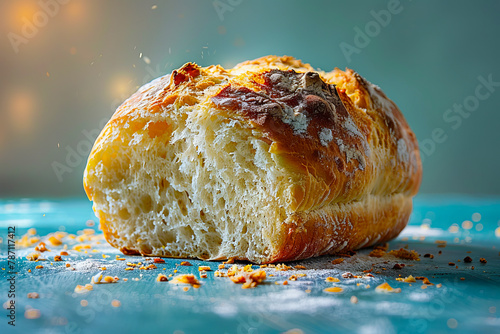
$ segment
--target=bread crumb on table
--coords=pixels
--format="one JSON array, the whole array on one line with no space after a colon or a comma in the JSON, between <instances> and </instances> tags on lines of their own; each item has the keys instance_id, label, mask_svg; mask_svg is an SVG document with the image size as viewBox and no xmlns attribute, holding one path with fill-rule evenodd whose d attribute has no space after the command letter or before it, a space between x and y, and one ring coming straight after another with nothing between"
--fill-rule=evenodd
<instances>
[{"instance_id":1,"label":"bread crumb on table","mask_svg":"<svg viewBox=\"0 0 500 334\"><path fill-rule=\"evenodd\" d=\"M390 293L399 293L401 292L401 288L397 288L395 289L390 286L386 281L375 288L375 291L379 292Z\"/></svg>"},{"instance_id":2,"label":"bread crumb on table","mask_svg":"<svg viewBox=\"0 0 500 334\"><path fill-rule=\"evenodd\" d=\"M156 281L160 282L167 281L168 281L168 279L166 275L162 274L158 274L157 279L156 277Z\"/></svg>"},{"instance_id":3,"label":"bread crumb on table","mask_svg":"<svg viewBox=\"0 0 500 334\"><path fill-rule=\"evenodd\" d=\"M39 294L35 292L31 292L33 293L28 293L27 296L29 299L37 299L39 298Z\"/></svg>"},{"instance_id":4,"label":"bread crumb on table","mask_svg":"<svg viewBox=\"0 0 500 334\"><path fill-rule=\"evenodd\" d=\"M322 291L329 293L339 293L343 292L343 288L339 287L330 287L326 288Z\"/></svg>"},{"instance_id":5,"label":"bread crumb on table","mask_svg":"<svg viewBox=\"0 0 500 334\"><path fill-rule=\"evenodd\" d=\"M341 281L337 278L333 277L328 277L324 280L327 282L339 282Z\"/></svg>"}]
</instances>

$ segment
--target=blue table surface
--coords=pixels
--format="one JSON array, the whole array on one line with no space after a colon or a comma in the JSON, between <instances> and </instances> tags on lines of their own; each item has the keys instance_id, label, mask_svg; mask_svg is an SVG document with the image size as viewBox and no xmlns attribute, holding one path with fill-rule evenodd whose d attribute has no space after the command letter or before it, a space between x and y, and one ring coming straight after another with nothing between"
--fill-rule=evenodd
<instances>
[{"instance_id":1,"label":"blue table surface","mask_svg":"<svg viewBox=\"0 0 500 334\"><path fill-rule=\"evenodd\" d=\"M0 200L0 265L1 271L0 304L9 301L8 293L11 288L7 250L8 226L14 226L17 239L34 227L42 240L50 233L61 231L77 235L95 220L96 235L88 252L71 250L62 262L50 262L63 246L47 246L51 250L42 254L48 261L31 262L25 258L35 247L16 248L15 289L16 327L9 325L8 310L1 308L0 333L97 333L133 332L192 333L311 333L331 332L366 333L389 333L500 332L500 199L451 196L418 196L414 202L414 211L407 227L399 237L389 243L389 249L398 249L406 246L422 255L420 261L403 260L388 256L381 258L368 257L370 249L366 249L336 265L330 263L336 256L327 256L287 264L306 266L305 270L278 271L268 267L266 282L252 289L245 289L226 278L214 277L213 273L220 263L189 260L194 266L179 266L181 259L165 259L165 264L157 264L158 269L125 271L126 263L145 261L140 256L124 256L126 261L116 261L116 255L122 254L104 241L97 243L100 232L89 201L82 199L30 199ZM197 265L209 265L212 269L207 278L201 278L201 287L184 291L183 287L169 282L156 282L157 273L173 274L198 273ZM102 273L121 278L117 283L95 285L93 291L83 294L74 293L75 286L89 284L92 277L104 266L108 269ZM433 284L424 289L422 281L411 284L395 280L401 276L426 276ZM401 293L379 293L374 288L385 282L394 288L401 288ZM341 275L348 271L355 275L364 276L363 270L371 269L374 277L345 279ZM341 287L344 292L332 294L322 291L331 286ZM338 283L324 282L328 276L340 278ZM391 269L395 263L407 264L402 270ZM306 274L295 281L288 280L292 274ZM28 299L29 292L38 292L39 299ZM41 315L34 319L28 319L35 308ZM437 239L447 241L446 247L438 247ZM64 264L68 262L77 270L68 270ZM472 263L462 262L467 255L473 259ZM358 303L351 303L351 296L357 296ZM427 253L433 254L434 258L423 257ZM481 257L487 260L486 264L479 263ZM41 264L44 269L34 269ZM68 240L69 250L73 244ZM281 284L287 279L288 285Z\"/></svg>"}]
</instances>

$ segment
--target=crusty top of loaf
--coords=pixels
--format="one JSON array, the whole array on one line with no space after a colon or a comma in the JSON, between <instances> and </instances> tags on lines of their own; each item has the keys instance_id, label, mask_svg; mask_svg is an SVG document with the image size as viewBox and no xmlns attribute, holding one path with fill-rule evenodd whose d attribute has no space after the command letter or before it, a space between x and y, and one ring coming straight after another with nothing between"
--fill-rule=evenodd
<instances>
[{"instance_id":1,"label":"crusty top of loaf","mask_svg":"<svg viewBox=\"0 0 500 334\"><path fill-rule=\"evenodd\" d=\"M207 112L220 114L245 121L270 146L269 150L278 157L276 161L293 173L303 175L307 182L298 185L293 191L292 209L298 211L311 210L333 202L347 202L359 199L368 194L388 196L399 193L412 196L417 193L421 179L421 163L416 139L398 108L381 90L350 69L343 71L336 68L330 72L316 71L311 66L291 57L268 56L239 64L230 70L217 65L202 68L193 63L188 63L170 74L157 79L144 86L120 106L108 125L125 125L129 119L146 118L184 112L190 108L203 108ZM150 136L166 128L156 126L149 129ZM106 137L101 135L95 147Z\"/></svg>"}]
</instances>

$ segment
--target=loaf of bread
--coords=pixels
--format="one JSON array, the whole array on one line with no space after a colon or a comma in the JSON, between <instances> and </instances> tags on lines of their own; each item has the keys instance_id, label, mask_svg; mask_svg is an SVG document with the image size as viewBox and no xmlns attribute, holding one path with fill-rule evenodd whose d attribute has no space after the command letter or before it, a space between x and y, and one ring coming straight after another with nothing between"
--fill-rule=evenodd
<instances>
[{"instance_id":1,"label":"loaf of bread","mask_svg":"<svg viewBox=\"0 0 500 334\"><path fill-rule=\"evenodd\" d=\"M142 87L119 107L94 144L84 175L84 186L108 242L126 254L218 260L232 259L264 263L295 260L356 249L387 241L397 236L407 223L412 209L412 199L420 186L422 170L417 141L397 106L377 87L352 70L315 71L310 65L290 57L267 56L226 69L220 66L199 67L192 62Z\"/></svg>"}]
</instances>

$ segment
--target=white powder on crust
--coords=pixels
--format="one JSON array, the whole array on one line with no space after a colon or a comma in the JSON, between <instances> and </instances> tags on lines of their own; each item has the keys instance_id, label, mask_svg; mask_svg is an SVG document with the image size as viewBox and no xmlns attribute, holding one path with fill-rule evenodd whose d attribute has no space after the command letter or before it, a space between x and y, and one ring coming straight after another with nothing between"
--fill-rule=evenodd
<instances>
[{"instance_id":1,"label":"white powder on crust","mask_svg":"<svg viewBox=\"0 0 500 334\"><path fill-rule=\"evenodd\" d=\"M356 159L359 163L359 168L360 170L364 170L366 166L366 162L364 157L362 153L353 146L345 145L341 138L337 138L336 141L340 151L345 154L347 162L349 163L352 159Z\"/></svg>"},{"instance_id":2,"label":"white powder on crust","mask_svg":"<svg viewBox=\"0 0 500 334\"><path fill-rule=\"evenodd\" d=\"M352 136L358 136L362 138L364 138L363 137L356 125L351 118L349 118L344 122L343 126L351 135Z\"/></svg>"},{"instance_id":3,"label":"white powder on crust","mask_svg":"<svg viewBox=\"0 0 500 334\"><path fill-rule=\"evenodd\" d=\"M319 134L319 138L322 145L326 147L333 139L332 130L327 128L323 128L320 132Z\"/></svg>"},{"instance_id":4,"label":"white powder on crust","mask_svg":"<svg viewBox=\"0 0 500 334\"><path fill-rule=\"evenodd\" d=\"M309 124L309 120L305 114L301 112L303 110L301 106L296 107L293 109L286 105L282 105L284 112L282 119L283 122L291 126L295 134L302 134L306 133Z\"/></svg>"},{"instance_id":5,"label":"white powder on crust","mask_svg":"<svg viewBox=\"0 0 500 334\"><path fill-rule=\"evenodd\" d=\"M403 161L404 163L408 163L409 161L409 154L406 142L403 138L400 138L397 143L397 151L399 160Z\"/></svg>"}]
</instances>

